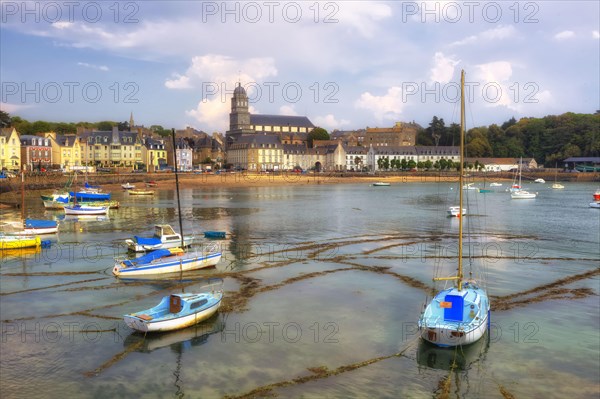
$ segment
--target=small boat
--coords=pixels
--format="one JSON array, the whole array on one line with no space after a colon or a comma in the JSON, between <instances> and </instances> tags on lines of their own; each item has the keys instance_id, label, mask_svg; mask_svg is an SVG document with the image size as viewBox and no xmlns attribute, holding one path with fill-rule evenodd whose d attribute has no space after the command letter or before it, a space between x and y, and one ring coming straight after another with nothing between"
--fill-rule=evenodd
<instances>
[{"instance_id":1,"label":"small boat","mask_svg":"<svg viewBox=\"0 0 600 399\"><path fill-rule=\"evenodd\" d=\"M182 238L180 234L174 231L174 230L168 223L163 225L155 225L155 232L153 237L145 238L147 237L134 236L133 239L126 239L125 241L130 251L139 252L150 251L158 249L179 248L182 244ZM183 246L186 247L191 245L193 241L193 237L189 236L185 236L183 239Z\"/></svg>"},{"instance_id":2,"label":"small boat","mask_svg":"<svg viewBox=\"0 0 600 399\"><path fill-rule=\"evenodd\" d=\"M127 192L131 195L154 195L155 192L152 190L145 190L140 189L136 190L130 190Z\"/></svg>"},{"instance_id":3,"label":"small boat","mask_svg":"<svg viewBox=\"0 0 600 399\"><path fill-rule=\"evenodd\" d=\"M108 207L112 209L116 209L120 207L120 202L113 200L108 201L88 201L78 202L79 205L86 206L104 206ZM44 201L44 205L45 209L55 209L59 210L64 208L64 206L68 205L73 203L57 201Z\"/></svg>"},{"instance_id":4,"label":"small boat","mask_svg":"<svg viewBox=\"0 0 600 399\"><path fill-rule=\"evenodd\" d=\"M475 185L474 187L474 183L469 183L467 184L462 186L463 189L475 190L479 190L478 189Z\"/></svg>"},{"instance_id":5,"label":"small boat","mask_svg":"<svg viewBox=\"0 0 600 399\"><path fill-rule=\"evenodd\" d=\"M490 187L501 187L502 185L502 183L492 182L491 184L490 182Z\"/></svg>"},{"instance_id":6,"label":"small boat","mask_svg":"<svg viewBox=\"0 0 600 399\"><path fill-rule=\"evenodd\" d=\"M391 185L390 183L382 182L376 182L372 184L372 186L379 187L386 187Z\"/></svg>"},{"instance_id":7,"label":"small boat","mask_svg":"<svg viewBox=\"0 0 600 399\"><path fill-rule=\"evenodd\" d=\"M153 187L157 187L158 185L158 183L154 181L150 181L145 183L146 187L152 188Z\"/></svg>"},{"instance_id":8,"label":"small boat","mask_svg":"<svg viewBox=\"0 0 600 399\"><path fill-rule=\"evenodd\" d=\"M421 338L440 347L452 347L470 344L479 340L487 332L490 308L489 298L485 290L479 286L475 280L465 279L463 268L463 218L459 216L458 243L458 253L456 274L449 276L438 275L433 281L444 281L453 283L452 287L440 290L425 306L418 321L418 326ZM460 150L459 188L463 183L464 145L465 118L464 71L461 71L461 97ZM459 209L463 207L464 195L463 190L459 190Z\"/></svg>"},{"instance_id":9,"label":"small boat","mask_svg":"<svg viewBox=\"0 0 600 399\"><path fill-rule=\"evenodd\" d=\"M73 205L68 205L64 206L64 210L66 215L102 215L108 213L109 207L105 206L96 206L75 204Z\"/></svg>"},{"instance_id":10,"label":"small boat","mask_svg":"<svg viewBox=\"0 0 600 399\"><path fill-rule=\"evenodd\" d=\"M121 185L121 186L123 189L128 190L135 188L135 185L131 184L128 182L126 183Z\"/></svg>"},{"instance_id":11,"label":"small boat","mask_svg":"<svg viewBox=\"0 0 600 399\"><path fill-rule=\"evenodd\" d=\"M490 193L494 191L490 189L489 189L480 188L479 191L479 193Z\"/></svg>"},{"instance_id":12,"label":"small boat","mask_svg":"<svg viewBox=\"0 0 600 399\"><path fill-rule=\"evenodd\" d=\"M25 248L35 247L39 247L43 244L39 236L24 236L4 235L0 235L0 249L5 250Z\"/></svg>"},{"instance_id":13,"label":"small boat","mask_svg":"<svg viewBox=\"0 0 600 399\"><path fill-rule=\"evenodd\" d=\"M593 197L594 201L600 201L600 189L598 189L594 194L593 192Z\"/></svg>"},{"instance_id":14,"label":"small boat","mask_svg":"<svg viewBox=\"0 0 600 399\"><path fill-rule=\"evenodd\" d=\"M223 239L226 238L226 232L222 231L205 231L204 234L205 238L219 239Z\"/></svg>"},{"instance_id":15,"label":"small boat","mask_svg":"<svg viewBox=\"0 0 600 399\"><path fill-rule=\"evenodd\" d=\"M452 206L447 210L448 216L455 217L460 217L459 212L460 207L458 206ZM466 209L464 208L462 208L462 215L463 217L466 213Z\"/></svg>"},{"instance_id":16,"label":"small boat","mask_svg":"<svg viewBox=\"0 0 600 399\"><path fill-rule=\"evenodd\" d=\"M537 193L532 193L525 190L520 189L515 191L511 192L511 199L534 199L537 197Z\"/></svg>"},{"instance_id":17,"label":"small boat","mask_svg":"<svg viewBox=\"0 0 600 399\"><path fill-rule=\"evenodd\" d=\"M600 208L600 202L592 202L588 205L592 208Z\"/></svg>"},{"instance_id":18,"label":"small boat","mask_svg":"<svg viewBox=\"0 0 600 399\"><path fill-rule=\"evenodd\" d=\"M545 184L545 180L541 178L537 178L539 179L535 179L534 182L535 183Z\"/></svg>"},{"instance_id":19,"label":"small boat","mask_svg":"<svg viewBox=\"0 0 600 399\"><path fill-rule=\"evenodd\" d=\"M6 234L24 236L31 235L55 234L58 230L58 222L53 220L29 219L25 219L25 221L12 221L0 222L0 231Z\"/></svg>"},{"instance_id":20,"label":"small boat","mask_svg":"<svg viewBox=\"0 0 600 399\"><path fill-rule=\"evenodd\" d=\"M173 294L163 297L159 304L152 308L129 314L124 315L124 322L131 328L137 331L144 332L156 332L178 330L198 323L209 318L216 313L220 306L223 294L220 291L215 293L189 293Z\"/></svg>"},{"instance_id":21,"label":"small boat","mask_svg":"<svg viewBox=\"0 0 600 399\"><path fill-rule=\"evenodd\" d=\"M565 188L564 185L563 185L559 183L555 183L553 184L552 184L551 188L554 189L563 189Z\"/></svg>"}]
</instances>

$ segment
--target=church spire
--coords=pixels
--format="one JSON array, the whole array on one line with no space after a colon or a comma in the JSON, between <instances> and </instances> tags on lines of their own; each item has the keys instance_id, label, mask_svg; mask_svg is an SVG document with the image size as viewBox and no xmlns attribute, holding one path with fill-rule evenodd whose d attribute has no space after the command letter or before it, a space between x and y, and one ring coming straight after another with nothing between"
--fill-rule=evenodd
<instances>
[{"instance_id":1,"label":"church spire","mask_svg":"<svg viewBox=\"0 0 600 399\"><path fill-rule=\"evenodd\" d=\"M129 131L131 132L134 125L133 113L131 111L130 115L129 126Z\"/></svg>"}]
</instances>

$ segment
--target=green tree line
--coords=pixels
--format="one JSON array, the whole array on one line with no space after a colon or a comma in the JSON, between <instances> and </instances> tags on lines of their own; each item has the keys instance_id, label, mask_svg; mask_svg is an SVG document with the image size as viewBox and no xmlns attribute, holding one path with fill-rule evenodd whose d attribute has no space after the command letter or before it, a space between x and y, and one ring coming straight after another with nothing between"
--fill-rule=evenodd
<instances>
[{"instance_id":1,"label":"green tree line","mask_svg":"<svg viewBox=\"0 0 600 399\"><path fill-rule=\"evenodd\" d=\"M539 164L553 165L569 157L600 157L600 110L593 114L585 114L567 113L560 115L551 115L540 118L523 118L518 121L512 118L500 125L495 124L469 129L465 137L466 157L534 157ZM417 145L438 145L442 146L459 145L460 126L456 124L445 125L444 119L434 116L428 127L419 131L417 135Z\"/></svg>"}]
</instances>

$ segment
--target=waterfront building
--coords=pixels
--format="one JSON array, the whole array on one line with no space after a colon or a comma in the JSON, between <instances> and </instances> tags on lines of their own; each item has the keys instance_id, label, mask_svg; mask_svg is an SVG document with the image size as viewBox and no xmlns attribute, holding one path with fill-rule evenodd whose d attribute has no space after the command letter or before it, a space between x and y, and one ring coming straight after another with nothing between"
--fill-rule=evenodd
<instances>
[{"instance_id":1,"label":"waterfront building","mask_svg":"<svg viewBox=\"0 0 600 399\"><path fill-rule=\"evenodd\" d=\"M49 132L44 134L50 141L52 152L52 160L54 165L68 171L73 166L81 166L82 164L80 140L76 135L58 135L54 132Z\"/></svg>"},{"instance_id":2,"label":"waterfront building","mask_svg":"<svg viewBox=\"0 0 600 399\"><path fill-rule=\"evenodd\" d=\"M386 146L396 147L405 146L414 146L416 143L416 139L418 128L418 124L397 122L393 127L373 128L367 128L362 145L367 146L381 147Z\"/></svg>"},{"instance_id":3,"label":"waterfront building","mask_svg":"<svg viewBox=\"0 0 600 399\"><path fill-rule=\"evenodd\" d=\"M7 170L16 171L20 170L21 164L21 144L19 135L15 128L9 127L11 128L4 128L0 129L0 170Z\"/></svg>"},{"instance_id":4,"label":"waterfront building","mask_svg":"<svg viewBox=\"0 0 600 399\"><path fill-rule=\"evenodd\" d=\"M167 153L164 141L160 139L156 139L152 137L143 137L141 149L142 161L146 166L148 172L152 172L157 170L161 170L168 166L167 159Z\"/></svg>"},{"instance_id":5,"label":"waterfront building","mask_svg":"<svg viewBox=\"0 0 600 399\"><path fill-rule=\"evenodd\" d=\"M238 170L246 170L256 172L281 170L284 161L283 152L283 145L277 135L269 135L262 134L258 135L246 135L238 137L230 146L227 153L228 157L228 163Z\"/></svg>"},{"instance_id":6,"label":"waterfront building","mask_svg":"<svg viewBox=\"0 0 600 399\"><path fill-rule=\"evenodd\" d=\"M52 148L50 144L50 139L33 135L20 135L21 155L21 162L22 166L26 167L28 171L47 169L49 169L52 164Z\"/></svg>"},{"instance_id":7,"label":"waterfront building","mask_svg":"<svg viewBox=\"0 0 600 399\"><path fill-rule=\"evenodd\" d=\"M115 125L112 131L85 131L80 134L81 154L83 164L104 167L129 166L133 167L138 164L143 163L142 144L137 133L120 131Z\"/></svg>"}]
</instances>

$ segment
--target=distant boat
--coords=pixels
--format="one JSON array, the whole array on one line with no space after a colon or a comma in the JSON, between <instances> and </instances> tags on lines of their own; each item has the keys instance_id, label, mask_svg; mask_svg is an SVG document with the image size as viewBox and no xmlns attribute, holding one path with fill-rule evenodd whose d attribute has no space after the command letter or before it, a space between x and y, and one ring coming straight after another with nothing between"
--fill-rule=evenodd
<instances>
[{"instance_id":1,"label":"distant boat","mask_svg":"<svg viewBox=\"0 0 600 399\"><path fill-rule=\"evenodd\" d=\"M490 187L501 187L502 185L502 183L492 182L490 185Z\"/></svg>"},{"instance_id":2,"label":"distant boat","mask_svg":"<svg viewBox=\"0 0 600 399\"><path fill-rule=\"evenodd\" d=\"M75 204L73 205L67 205L63 208L66 215L102 215L108 213L109 207L105 206L96 206Z\"/></svg>"},{"instance_id":3,"label":"distant boat","mask_svg":"<svg viewBox=\"0 0 600 399\"><path fill-rule=\"evenodd\" d=\"M600 208L600 202L592 202L588 205L592 208Z\"/></svg>"},{"instance_id":4,"label":"distant boat","mask_svg":"<svg viewBox=\"0 0 600 399\"><path fill-rule=\"evenodd\" d=\"M545 180L543 178L537 178L539 179L535 179L534 182L534 183L538 183L545 184Z\"/></svg>"},{"instance_id":5,"label":"distant boat","mask_svg":"<svg viewBox=\"0 0 600 399\"><path fill-rule=\"evenodd\" d=\"M600 201L600 189L598 189L594 194L593 192L593 197L594 201Z\"/></svg>"},{"instance_id":6,"label":"distant boat","mask_svg":"<svg viewBox=\"0 0 600 399\"><path fill-rule=\"evenodd\" d=\"M474 187L474 183L469 183L467 184L462 186L463 189L475 190L479 190L478 189L475 185Z\"/></svg>"},{"instance_id":7,"label":"distant boat","mask_svg":"<svg viewBox=\"0 0 600 399\"><path fill-rule=\"evenodd\" d=\"M150 181L145 183L146 187L157 187L158 185L158 183L154 181Z\"/></svg>"},{"instance_id":8,"label":"distant boat","mask_svg":"<svg viewBox=\"0 0 600 399\"><path fill-rule=\"evenodd\" d=\"M154 195L155 192L152 190L148 190L136 189L138 190L130 189L132 190L128 190L129 195Z\"/></svg>"},{"instance_id":9,"label":"distant boat","mask_svg":"<svg viewBox=\"0 0 600 399\"><path fill-rule=\"evenodd\" d=\"M563 185L559 183L555 183L553 184L552 184L551 188L554 189L563 189L565 188L564 185Z\"/></svg>"},{"instance_id":10,"label":"distant boat","mask_svg":"<svg viewBox=\"0 0 600 399\"><path fill-rule=\"evenodd\" d=\"M451 206L447 211L448 215L452 217L457 217L461 216L459 214L460 207L458 206ZM466 209L464 208L462 208L462 215L463 217L466 213Z\"/></svg>"},{"instance_id":11,"label":"distant boat","mask_svg":"<svg viewBox=\"0 0 600 399\"><path fill-rule=\"evenodd\" d=\"M128 182L126 183L121 185L121 186L123 189L128 190L135 188L135 185L131 184Z\"/></svg>"},{"instance_id":12,"label":"distant boat","mask_svg":"<svg viewBox=\"0 0 600 399\"><path fill-rule=\"evenodd\" d=\"M381 187L388 186L392 185L390 183L382 182L376 182L372 184L372 186Z\"/></svg>"},{"instance_id":13,"label":"distant boat","mask_svg":"<svg viewBox=\"0 0 600 399\"><path fill-rule=\"evenodd\" d=\"M159 304L152 308L125 315L124 320L129 327L140 332L155 332L170 331L184 328L198 323L209 318L216 313L220 306L223 294L220 291L215 293L189 293L173 294L163 297Z\"/></svg>"},{"instance_id":14,"label":"distant boat","mask_svg":"<svg viewBox=\"0 0 600 399\"><path fill-rule=\"evenodd\" d=\"M139 252L149 251L159 249L178 248L183 244L186 247L192 244L194 238L190 236L181 237L179 233L175 232L171 226L167 224L163 224L159 225L155 225L154 237L145 238L147 237L134 236L133 239L126 239L125 241L130 251Z\"/></svg>"},{"instance_id":15,"label":"distant boat","mask_svg":"<svg viewBox=\"0 0 600 399\"><path fill-rule=\"evenodd\" d=\"M519 181L518 179L518 184L513 184L513 189L511 189L511 199L534 199L537 197L537 193L532 193L522 189L521 186L521 172L522 158L519 163L518 173Z\"/></svg>"},{"instance_id":16,"label":"distant boat","mask_svg":"<svg viewBox=\"0 0 600 399\"><path fill-rule=\"evenodd\" d=\"M486 291L473 280L466 280L463 275L463 218L459 216L458 241L458 266L455 275L447 277L436 277L433 281L447 281L454 282L454 286L440 291L428 302L419 319L418 326L422 339L442 347L466 345L476 342L484 335L487 330L489 317L490 304ZM464 107L464 71L461 71L461 106L459 188L463 185L464 133L465 114ZM463 190L459 190L459 210L463 205Z\"/></svg>"},{"instance_id":17,"label":"distant boat","mask_svg":"<svg viewBox=\"0 0 600 399\"><path fill-rule=\"evenodd\" d=\"M86 206L106 206L112 209L120 208L120 202L113 200L108 201L84 201L78 202L79 205ZM66 206L73 204L72 202L52 201L43 201L45 209L62 209Z\"/></svg>"}]
</instances>

